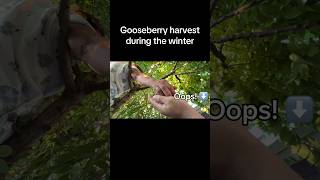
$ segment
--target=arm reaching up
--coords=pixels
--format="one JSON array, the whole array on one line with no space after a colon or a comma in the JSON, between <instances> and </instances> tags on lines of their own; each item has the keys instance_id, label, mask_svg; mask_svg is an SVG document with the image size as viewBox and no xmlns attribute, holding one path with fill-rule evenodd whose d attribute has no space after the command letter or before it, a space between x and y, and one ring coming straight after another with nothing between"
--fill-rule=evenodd
<instances>
[{"instance_id":1,"label":"arm reaching up","mask_svg":"<svg viewBox=\"0 0 320 180\"><path fill-rule=\"evenodd\" d=\"M171 96L164 96L156 95L154 96L149 98L149 101L153 107L157 110L162 114L169 117L183 119L204 119L204 117L200 114L187 103L186 101L182 100L178 100Z\"/></svg>"},{"instance_id":2,"label":"arm reaching up","mask_svg":"<svg viewBox=\"0 0 320 180\"><path fill-rule=\"evenodd\" d=\"M212 121L210 126L211 136L211 149L210 151L212 156L211 163L211 179L219 179L232 180L234 179L241 180L303 180L281 160L270 152L268 150L265 146L251 135L246 128L237 122L227 120L226 118L220 121Z\"/></svg>"},{"instance_id":3,"label":"arm reaching up","mask_svg":"<svg viewBox=\"0 0 320 180\"><path fill-rule=\"evenodd\" d=\"M154 91L156 95L173 96L174 96L175 92L175 88L171 85L165 80L156 80L146 75L138 70L139 69L134 67L131 75L133 79L137 81L141 85L153 88Z\"/></svg>"}]
</instances>

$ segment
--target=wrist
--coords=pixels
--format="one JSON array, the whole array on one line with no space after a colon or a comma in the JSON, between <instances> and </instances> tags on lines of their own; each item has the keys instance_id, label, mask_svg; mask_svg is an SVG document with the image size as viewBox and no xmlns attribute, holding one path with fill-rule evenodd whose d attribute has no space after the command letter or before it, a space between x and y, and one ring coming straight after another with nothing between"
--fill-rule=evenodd
<instances>
[{"instance_id":1,"label":"wrist","mask_svg":"<svg viewBox=\"0 0 320 180\"><path fill-rule=\"evenodd\" d=\"M183 115L182 118L187 119L204 119L204 118L201 114L194 110L191 112L189 112Z\"/></svg>"},{"instance_id":2,"label":"wrist","mask_svg":"<svg viewBox=\"0 0 320 180\"><path fill-rule=\"evenodd\" d=\"M149 78L149 85L148 86L154 89L158 88L157 87L158 81L151 78Z\"/></svg>"},{"instance_id":3,"label":"wrist","mask_svg":"<svg viewBox=\"0 0 320 180\"><path fill-rule=\"evenodd\" d=\"M193 108L187 104L186 105L186 106L182 108L184 109L180 117L180 118L187 119L204 119L204 117Z\"/></svg>"}]
</instances>

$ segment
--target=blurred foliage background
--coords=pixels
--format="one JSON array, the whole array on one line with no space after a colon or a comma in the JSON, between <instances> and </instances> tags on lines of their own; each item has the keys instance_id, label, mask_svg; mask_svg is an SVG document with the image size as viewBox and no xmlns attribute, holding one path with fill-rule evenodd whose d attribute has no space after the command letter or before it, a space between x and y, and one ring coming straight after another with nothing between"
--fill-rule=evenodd
<instances>
[{"instance_id":1,"label":"blurred foliage background","mask_svg":"<svg viewBox=\"0 0 320 180\"><path fill-rule=\"evenodd\" d=\"M211 75L213 88L215 96L223 99L227 102L250 103L258 104L263 103L270 103L272 99L279 99L279 104L280 120L265 122L258 121L256 125L269 133L280 137L283 142L292 148L291 151L297 154L303 159L307 159L312 165L319 165L320 157L320 146L319 139L309 136L301 136L296 132L302 129L311 129L315 134L319 133L320 127L320 110L319 112L320 100L320 29L318 25L311 28L304 28L301 24L308 22L320 22L320 2L316 0L261 0L253 2L258 3L247 10L215 26L211 30L211 40L218 39L224 36L242 32L247 32L249 33L258 31L262 32L268 29L274 30L280 27L285 27L291 25L298 25L299 31L291 31L283 33L275 33L274 35L262 38L250 38L248 37L233 41L227 41L224 43L216 43L217 48L225 55L228 68L223 68L219 59L212 54L211 59L213 70ZM314 122L308 124L289 124L286 119L284 110L286 98L293 95L305 95L313 97L315 104ZM254 1L248 0L228 0L226 1L219 1L213 13L213 19L218 19L235 10L248 4Z\"/></svg>"},{"instance_id":2,"label":"blurred foliage background","mask_svg":"<svg viewBox=\"0 0 320 180\"><path fill-rule=\"evenodd\" d=\"M135 61L134 63L138 65L142 70L145 74L157 80L159 80L173 70L176 64L177 69L175 75L172 75L165 79L169 82L169 83L177 88L176 93L188 95L197 94L201 92L210 92L210 68L208 65L209 62L201 61L185 61L181 62L173 61ZM148 101L148 97L153 95L153 90L149 88L149 89L142 90L137 92L124 104L118 109L112 113L112 118L121 119L125 119L129 118L136 119L152 119L167 118L162 115L153 108ZM197 100L188 102L194 107L203 112L209 112L209 101L201 102L198 98Z\"/></svg>"},{"instance_id":3,"label":"blurred foliage background","mask_svg":"<svg viewBox=\"0 0 320 180\"><path fill-rule=\"evenodd\" d=\"M13 164L7 173L6 179L10 180L21 179L37 179L41 180L46 179L52 180L59 179L72 179L76 180L83 179L109 179L109 114L108 93L105 91L100 91L92 94L83 99L80 105L73 107L72 110L65 114L55 127L52 128L42 139L35 142L31 150L21 154L17 163ZM109 0L71 0L72 5L78 5L84 11L92 15L98 19L104 29L105 33L109 36L109 25L110 21L109 16ZM0 147L0 152L6 147ZM58 0L52 0L57 4ZM0 158L0 167L2 162Z\"/></svg>"},{"instance_id":4,"label":"blurred foliage background","mask_svg":"<svg viewBox=\"0 0 320 180\"><path fill-rule=\"evenodd\" d=\"M88 13L99 20L99 22L104 29L107 36L108 38L110 35L110 16L109 18L110 12L110 0L71 0L71 4L74 4L78 5L81 9L82 10Z\"/></svg>"},{"instance_id":5,"label":"blurred foliage background","mask_svg":"<svg viewBox=\"0 0 320 180\"><path fill-rule=\"evenodd\" d=\"M44 138L34 144L31 150L21 155L20 159L10 170L7 176L7 179L88 179L109 179L109 139L108 100L105 92L97 92L85 98L80 105L75 107L64 116L55 127L46 134Z\"/></svg>"}]
</instances>

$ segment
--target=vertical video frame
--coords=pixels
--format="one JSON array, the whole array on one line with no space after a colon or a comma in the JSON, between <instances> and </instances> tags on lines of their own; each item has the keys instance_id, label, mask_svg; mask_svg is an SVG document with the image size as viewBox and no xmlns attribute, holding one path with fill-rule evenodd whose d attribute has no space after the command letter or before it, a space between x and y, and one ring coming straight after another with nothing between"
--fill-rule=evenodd
<instances>
[{"instance_id":1,"label":"vertical video frame","mask_svg":"<svg viewBox=\"0 0 320 180\"><path fill-rule=\"evenodd\" d=\"M156 96L165 96L172 100L185 101L193 108L201 114L204 113L209 113L209 109L210 103L209 99L210 85L210 68L205 61L122 61L112 61L110 64L110 110L111 119L163 119L170 118L170 116L161 114L157 109L152 106L152 98Z\"/></svg>"}]
</instances>

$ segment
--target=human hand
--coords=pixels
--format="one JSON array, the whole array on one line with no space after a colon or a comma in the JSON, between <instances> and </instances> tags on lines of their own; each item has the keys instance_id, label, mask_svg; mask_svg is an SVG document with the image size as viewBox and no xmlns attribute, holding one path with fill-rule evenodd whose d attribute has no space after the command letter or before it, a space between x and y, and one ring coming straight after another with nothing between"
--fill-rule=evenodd
<instances>
[{"instance_id":1,"label":"human hand","mask_svg":"<svg viewBox=\"0 0 320 180\"><path fill-rule=\"evenodd\" d=\"M202 116L185 101L176 99L174 97L170 96L164 96L156 95L152 97L149 97L149 101L153 107L157 110L162 114L169 117L175 118L198 119L203 119L204 117Z\"/></svg>"},{"instance_id":2,"label":"human hand","mask_svg":"<svg viewBox=\"0 0 320 180\"><path fill-rule=\"evenodd\" d=\"M175 92L175 87L169 84L168 81L162 79L162 80L155 81L152 87L155 93L155 95L168 96L174 96Z\"/></svg>"}]
</instances>

